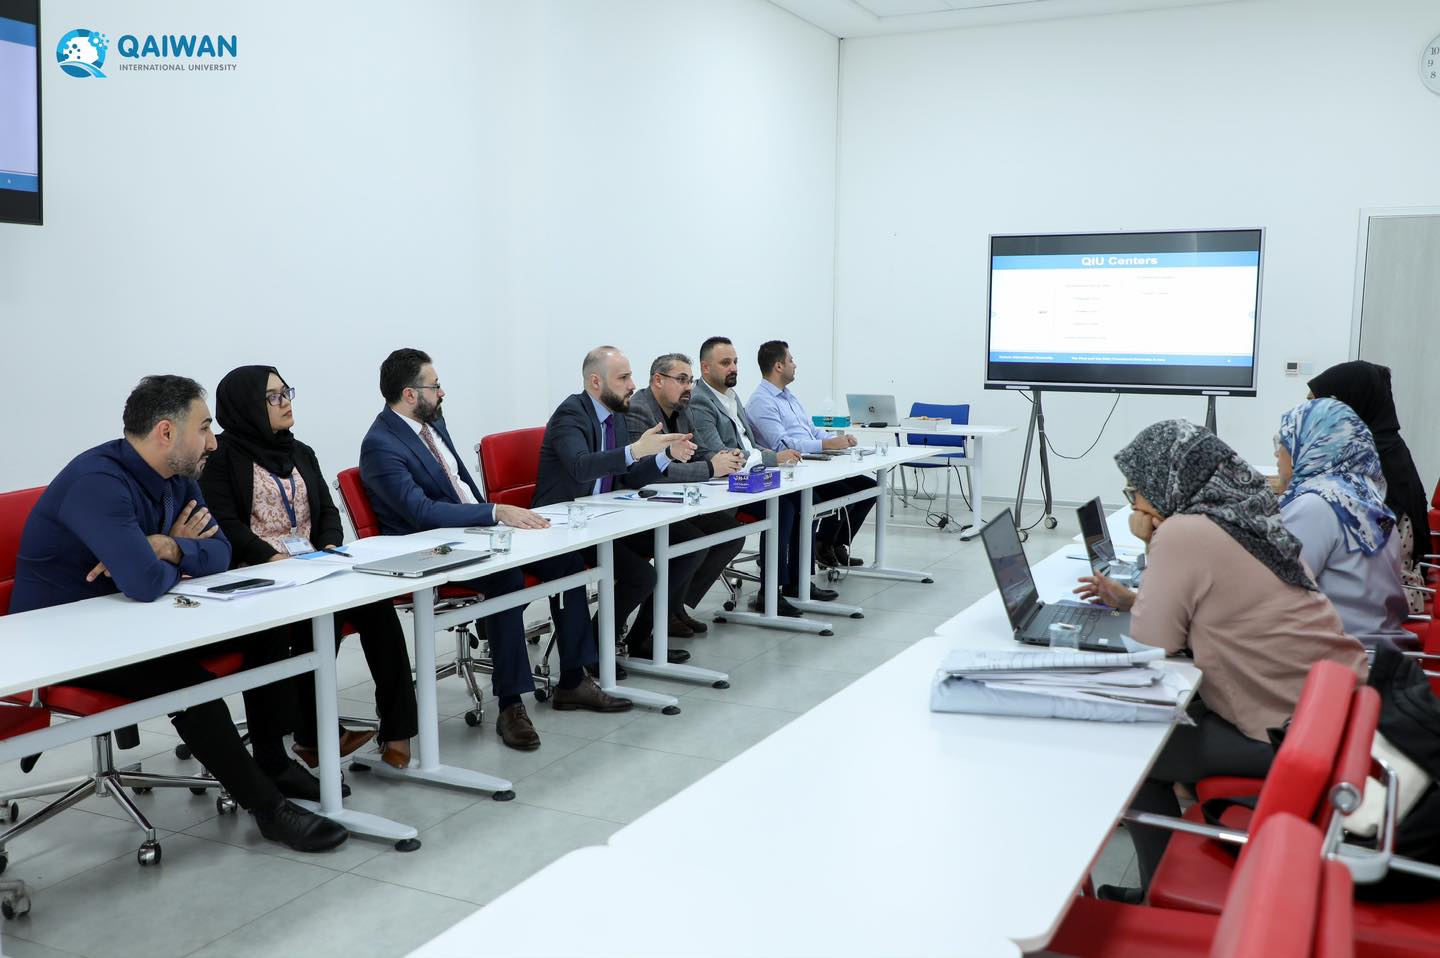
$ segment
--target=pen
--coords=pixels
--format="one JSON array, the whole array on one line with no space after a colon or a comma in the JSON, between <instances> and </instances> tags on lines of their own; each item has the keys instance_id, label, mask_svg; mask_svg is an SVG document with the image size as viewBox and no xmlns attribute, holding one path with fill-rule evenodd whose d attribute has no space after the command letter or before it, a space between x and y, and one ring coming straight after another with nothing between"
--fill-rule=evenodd
<instances>
[{"instance_id":1,"label":"pen","mask_svg":"<svg viewBox=\"0 0 1440 958\"><path fill-rule=\"evenodd\" d=\"M350 553L344 551L338 547L328 547L323 550L327 553L347 557L351 557Z\"/></svg>"}]
</instances>

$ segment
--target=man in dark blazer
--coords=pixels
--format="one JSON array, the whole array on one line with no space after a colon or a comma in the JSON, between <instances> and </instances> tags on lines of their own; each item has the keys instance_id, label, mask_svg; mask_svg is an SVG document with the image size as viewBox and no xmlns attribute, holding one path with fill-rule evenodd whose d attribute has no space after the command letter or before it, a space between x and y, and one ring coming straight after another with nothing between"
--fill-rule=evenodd
<instances>
[{"instance_id":1,"label":"man in dark blazer","mask_svg":"<svg viewBox=\"0 0 1440 958\"><path fill-rule=\"evenodd\" d=\"M635 488L663 480L672 465L689 463L696 449L688 434L664 432L660 423L633 436L624 416L635 387L628 360L616 347L604 346L589 351L582 365L583 391L565 398L550 417L542 445L533 503L542 506L603 493L618 487ZM625 642L630 657L653 658L651 597L656 579L649 562L653 554L653 533L645 532L614 541L616 636L623 636L629 615L639 607L639 612ZM670 608L683 602L683 584L690 581L704 554L695 552L671 562ZM703 533L685 521L670 525L671 541L687 541ZM670 648L668 662L685 662L691 657L687 650Z\"/></svg>"},{"instance_id":2,"label":"man in dark blazer","mask_svg":"<svg viewBox=\"0 0 1440 958\"><path fill-rule=\"evenodd\" d=\"M652 363L649 387L638 390L630 399L627 417L632 438L657 424L666 432L694 434L689 409L695 382L689 357L679 353L661 355ZM681 602L669 605L669 632L672 637L686 638L707 632L707 626L690 614L687 608L695 609L743 547L744 539L735 539L703 550L703 558L688 582L682 583ZM746 457L733 446L705 446L697 441L696 455L689 463L672 463L662 481L701 483L739 471L745 465ZM735 510L697 515L687 522L704 534L732 530L740 526ZM671 585L677 577L673 560L671 566Z\"/></svg>"},{"instance_id":3,"label":"man in dark blazer","mask_svg":"<svg viewBox=\"0 0 1440 958\"><path fill-rule=\"evenodd\" d=\"M738 382L738 359L732 341L725 337L713 336L703 342L699 353L701 376L696 382L690 406L690 421L694 429L697 443L701 448L733 447L742 451L749 460L756 457L766 466L793 465L801 460L802 454L794 449L773 450L761 444L735 389ZM798 532L799 493L792 493L778 498L778 559L777 582L781 589L778 614L796 617L802 613L786 599L798 597L800 584L809 577L798 569ZM838 596L837 592L811 583L808 598L829 602ZM763 612L763 595L757 595L751 607ZM762 517L767 505L762 501L755 506Z\"/></svg>"},{"instance_id":4,"label":"man in dark blazer","mask_svg":"<svg viewBox=\"0 0 1440 958\"><path fill-rule=\"evenodd\" d=\"M388 405L376 418L361 444L360 473L383 534L402 535L429 529L503 524L526 530L548 527L548 520L526 508L485 502L453 443L441 413L444 392L428 354L414 349L397 349L381 365L380 390ZM550 703L561 710L624 711L633 703L606 694L584 671L599 660L584 587L576 587L549 599L562 672ZM535 688L524 637L523 606L485 617L493 665L492 688L501 708L496 727L506 745L525 751L540 747L539 738L520 698ZM524 589L524 571L516 568L462 583L492 598ZM580 555L568 554L533 563L524 569L544 581L557 579L584 570Z\"/></svg>"}]
</instances>

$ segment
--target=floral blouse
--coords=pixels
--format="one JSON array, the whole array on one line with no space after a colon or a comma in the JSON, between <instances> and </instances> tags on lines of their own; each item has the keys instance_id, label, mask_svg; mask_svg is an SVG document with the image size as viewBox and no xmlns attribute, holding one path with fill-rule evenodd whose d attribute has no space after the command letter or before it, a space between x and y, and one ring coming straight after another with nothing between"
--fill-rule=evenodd
<instances>
[{"instance_id":1,"label":"floral blouse","mask_svg":"<svg viewBox=\"0 0 1440 958\"><path fill-rule=\"evenodd\" d=\"M250 525L253 533L281 553L285 555L284 539L290 534L291 522L282 498L279 484L283 482L285 495L295 510L297 534L309 540L311 529L311 519L306 484L296 467L288 479L279 479L256 463L254 468L254 491Z\"/></svg>"}]
</instances>

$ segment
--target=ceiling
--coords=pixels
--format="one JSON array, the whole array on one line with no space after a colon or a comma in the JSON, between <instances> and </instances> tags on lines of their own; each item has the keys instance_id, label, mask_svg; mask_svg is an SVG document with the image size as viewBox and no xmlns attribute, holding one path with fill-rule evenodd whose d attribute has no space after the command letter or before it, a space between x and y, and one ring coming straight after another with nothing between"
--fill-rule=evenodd
<instances>
[{"instance_id":1,"label":"ceiling","mask_svg":"<svg viewBox=\"0 0 1440 958\"><path fill-rule=\"evenodd\" d=\"M774 4L834 36L845 38L967 28L1002 23L1137 11L1228 2L1232 0L770 0Z\"/></svg>"}]
</instances>

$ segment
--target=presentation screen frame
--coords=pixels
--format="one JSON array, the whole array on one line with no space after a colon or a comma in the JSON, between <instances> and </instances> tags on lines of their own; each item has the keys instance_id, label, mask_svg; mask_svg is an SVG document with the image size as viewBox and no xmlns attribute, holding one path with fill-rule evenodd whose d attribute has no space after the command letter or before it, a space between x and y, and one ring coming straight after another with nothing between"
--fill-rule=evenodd
<instances>
[{"instance_id":1,"label":"presentation screen frame","mask_svg":"<svg viewBox=\"0 0 1440 958\"><path fill-rule=\"evenodd\" d=\"M1223 229L1145 230L1010 234L991 234L988 242L984 389L1038 389L1050 391L1101 392L1251 397L1256 396L1264 277L1265 229L1260 227ZM1028 245L1030 255L1140 252L1137 244L1148 250L1167 252L1217 252L1252 248L1258 251L1253 327L1248 375L1216 366L1156 366L1107 364L991 362L995 255L1016 255ZM1205 381L1208 369L1229 372L1228 381ZM1053 374L1064 365L1066 378Z\"/></svg>"},{"instance_id":2,"label":"presentation screen frame","mask_svg":"<svg viewBox=\"0 0 1440 958\"><path fill-rule=\"evenodd\" d=\"M41 40L40 0L0 0L0 18L34 26L36 44L35 71L36 163L34 190L0 187L0 224L43 225L44 168L43 155L43 106Z\"/></svg>"}]
</instances>

